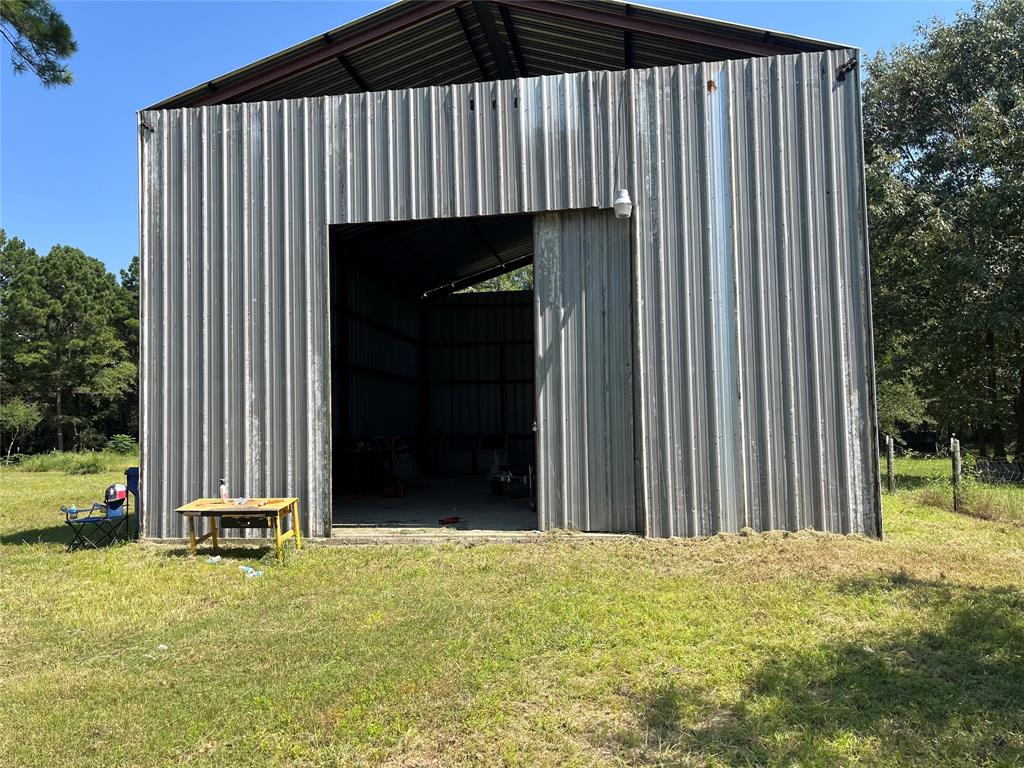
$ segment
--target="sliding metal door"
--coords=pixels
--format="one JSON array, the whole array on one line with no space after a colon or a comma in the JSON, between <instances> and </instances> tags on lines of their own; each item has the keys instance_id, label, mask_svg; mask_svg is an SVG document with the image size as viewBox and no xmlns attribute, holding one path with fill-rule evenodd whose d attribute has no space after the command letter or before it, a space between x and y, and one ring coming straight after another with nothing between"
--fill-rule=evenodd
<instances>
[{"instance_id":1,"label":"sliding metal door","mask_svg":"<svg viewBox=\"0 0 1024 768\"><path fill-rule=\"evenodd\" d=\"M589 531L633 532L638 530L634 473L632 337L629 220L617 220L609 209L594 209L544 214L535 217L535 298L537 315L538 485L539 522L542 529L562 528Z\"/></svg>"}]
</instances>

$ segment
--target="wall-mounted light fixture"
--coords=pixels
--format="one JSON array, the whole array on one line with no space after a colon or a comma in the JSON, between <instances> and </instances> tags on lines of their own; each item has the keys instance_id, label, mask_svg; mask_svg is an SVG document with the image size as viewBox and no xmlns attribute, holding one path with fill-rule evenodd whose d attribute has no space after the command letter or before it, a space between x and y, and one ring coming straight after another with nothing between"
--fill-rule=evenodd
<instances>
[{"instance_id":1,"label":"wall-mounted light fixture","mask_svg":"<svg viewBox=\"0 0 1024 768\"><path fill-rule=\"evenodd\" d=\"M633 205L628 189L618 189L613 203L613 207L616 218L625 219L631 216Z\"/></svg>"}]
</instances>

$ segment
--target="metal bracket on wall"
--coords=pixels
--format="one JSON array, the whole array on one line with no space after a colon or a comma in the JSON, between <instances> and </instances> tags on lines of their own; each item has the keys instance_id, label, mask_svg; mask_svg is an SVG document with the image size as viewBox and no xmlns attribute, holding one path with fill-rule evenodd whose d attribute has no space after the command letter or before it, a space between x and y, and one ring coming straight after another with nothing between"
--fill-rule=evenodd
<instances>
[{"instance_id":1,"label":"metal bracket on wall","mask_svg":"<svg viewBox=\"0 0 1024 768\"><path fill-rule=\"evenodd\" d=\"M841 82L845 81L846 75L851 71L857 67L857 61L856 57L852 57L847 61L836 68L836 77L837 81Z\"/></svg>"}]
</instances>

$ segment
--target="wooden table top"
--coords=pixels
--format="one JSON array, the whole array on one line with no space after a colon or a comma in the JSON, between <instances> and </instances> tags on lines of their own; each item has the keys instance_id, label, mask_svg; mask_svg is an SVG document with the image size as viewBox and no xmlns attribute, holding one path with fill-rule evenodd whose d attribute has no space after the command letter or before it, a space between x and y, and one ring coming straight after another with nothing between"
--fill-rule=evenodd
<instances>
[{"instance_id":1,"label":"wooden table top","mask_svg":"<svg viewBox=\"0 0 1024 768\"><path fill-rule=\"evenodd\" d=\"M243 505L235 504L233 500L226 503L219 498L202 498L189 502L174 511L187 516L258 516L279 514L287 509L300 500L297 498L251 498Z\"/></svg>"}]
</instances>

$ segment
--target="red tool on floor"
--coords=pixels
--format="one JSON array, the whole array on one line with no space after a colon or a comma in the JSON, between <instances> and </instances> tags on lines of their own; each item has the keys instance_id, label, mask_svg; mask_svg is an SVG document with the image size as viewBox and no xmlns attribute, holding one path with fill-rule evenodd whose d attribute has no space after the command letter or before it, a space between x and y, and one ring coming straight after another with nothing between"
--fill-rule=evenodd
<instances>
[{"instance_id":1,"label":"red tool on floor","mask_svg":"<svg viewBox=\"0 0 1024 768\"><path fill-rule=\"evenodd\" d=\"M456 516L450 516L441 519L438 521L440 525L449 525L456 524L460 522L460 517Z\"/></svg>"}]
</instances>

